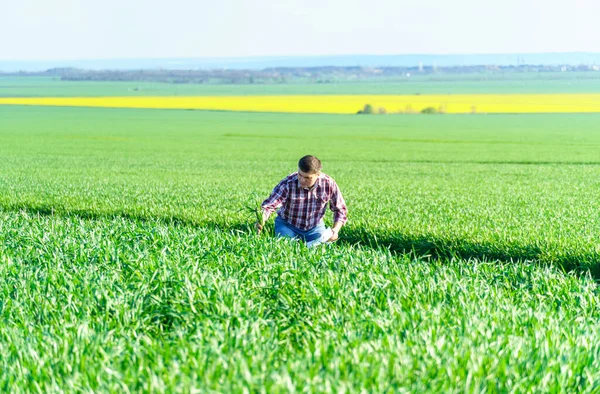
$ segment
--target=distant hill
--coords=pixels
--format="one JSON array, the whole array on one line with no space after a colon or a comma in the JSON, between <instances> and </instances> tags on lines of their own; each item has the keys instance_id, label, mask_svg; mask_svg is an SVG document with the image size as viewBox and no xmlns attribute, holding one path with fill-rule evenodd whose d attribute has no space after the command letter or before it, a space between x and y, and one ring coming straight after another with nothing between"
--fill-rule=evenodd
<instances>
[{"instance_id":1,"label":"distant hill","mask_svg":"<svg viewBox=\"0 0 600 394\"><path fill-rule=\"evenodd\" d=\"M323 67L327 66L344 67L415 67L419 65L441 67L487 65L507 66L528 65L600 65L600 53L540 53L538 54L492 54L446 55L417 54L405 55L353 55L319 56L269 57L222 58L176 58L154 59L113 59L54 61L12 61L0 60L0 71L8 72L23 71L41 71L54 68L75 68L93 70L109 69L114 70L152 69L188 70L193 69L238 69L258 70L267 68L288 67Z\"/></svg>"}]
</instances>

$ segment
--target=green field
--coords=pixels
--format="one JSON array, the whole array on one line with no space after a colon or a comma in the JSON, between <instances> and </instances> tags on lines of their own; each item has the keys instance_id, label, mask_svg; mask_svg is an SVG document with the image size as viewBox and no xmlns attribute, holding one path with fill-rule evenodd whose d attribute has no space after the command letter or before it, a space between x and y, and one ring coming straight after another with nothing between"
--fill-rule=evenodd
<instances>
[{"instance_id":1,"label":"green field","mask_svg":"<svg viewBox=\"0 0 600 394\"><path fill-rule=\"evenodd\" d=\"M600 276L599 208L600 172L600 115L532 115L368 116L224 113L195 111L20 107L0 107L0 390L15 392L89 391L310 392L598 392L600 388L600 293L595 282ZM266 236L252 234L252 217L245 206L259 203L282 177L293 171L298 158L309 153L322 158L325 172L336 179L349 206L349 221L336 244L314 250L272 237L272 220Z\"/></svg>"},{"instance_id":2,"label":"green field","mask_svg":"<svg viewBox=\"0 0 600 394\"><path fill-rule=\"evenodd\" d=\"M150 96L237 95L304 95L379 94L453 94L552 93L600 93L600 72L570 72L568 73L531 73L449 74L413 75L409 78L401 79L378 79L359 81L334 81L330 83L317 83L299 78L295 83L234 85L235 84L181 84L138 82L63 81L47 77L0 77L0 97L39 97L43 96L58 97Z\"/></svg>"}]
</instances>

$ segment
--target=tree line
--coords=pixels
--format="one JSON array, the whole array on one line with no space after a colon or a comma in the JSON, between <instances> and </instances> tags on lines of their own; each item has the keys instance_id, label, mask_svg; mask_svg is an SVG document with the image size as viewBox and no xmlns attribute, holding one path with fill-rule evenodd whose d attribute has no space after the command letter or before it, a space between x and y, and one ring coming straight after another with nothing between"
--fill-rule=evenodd
<instances>
[{"instance_id":1,"label":"tree line","mask_svg":"<svg viewBox=\"0 0 600 394\"><path fill-rule=\"evenodd\" d=\"M536 72L555 73L591 71L597 71L598 67L585 65L577 66L553 66L533 65L499 66L482 65L480 66L465 66L443 67L427 66L405 67L292 67L270 68L259 70L239 70L229 69L195 70L145 69L135 70L90 70L74 68L55 68L39 72L0 73L4 76L49 76L68 81L119 81L160 82L180 84L269 84L302 82L319 83L330 83L344 81L383 80L407 80L414 76L425 75L436 81L451 80L458 74L471 74L470 80L484 80L507 73L529 73Z\"/></svg>"}]
</instances>

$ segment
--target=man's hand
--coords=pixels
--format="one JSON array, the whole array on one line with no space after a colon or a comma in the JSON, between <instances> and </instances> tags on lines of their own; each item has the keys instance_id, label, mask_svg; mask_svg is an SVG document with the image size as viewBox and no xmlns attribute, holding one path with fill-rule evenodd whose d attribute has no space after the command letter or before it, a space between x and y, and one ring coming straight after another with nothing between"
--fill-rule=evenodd
<instances>
[{"instance_id":1,"label":"man's hand","mask_svg":"<svg viewBox=\"0 0 600 394\"><path fill-rule=\"evenodd\" d=\"M332 235L327 242L335 242L339 237L339 231L342 229L340 228L344 225L340 222L336 222L332 228L331 227Z\"/></svg>"},{"instance_id":2,"label":"man's hand","mask_svg":"<svg viewBox=\"0 0 600 394\"><path fill-rule=\"evenodd\" d=\"M262 224L258 222L257 223L256 221L255 226L257 233L258 234L260 235L263 228L263 224Z\"/></svg>"},{"instance_id":3,"label":"man's hand","mask_svg":"<svg viewBox=\"0 0 600 394\"><path fill-rule=\"evenodd\" d=\"M327 242L332 242L336 241L339 237L339 229L332 228L332 235Z\"/></svg>"}]
</instances>

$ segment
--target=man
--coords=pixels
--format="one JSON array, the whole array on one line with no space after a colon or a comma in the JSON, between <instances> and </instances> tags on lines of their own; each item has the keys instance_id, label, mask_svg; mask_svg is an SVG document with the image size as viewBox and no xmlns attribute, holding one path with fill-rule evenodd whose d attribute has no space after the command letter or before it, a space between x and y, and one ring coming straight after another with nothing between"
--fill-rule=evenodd
<instances>
[{"instance_id":1,"label":"man","mask_svg":"<svg viewBox=\"0 0 600 394\"><path fill-rule=\"evenodd\" d=\"M347 208L342 195L335 181L327 175L321 172L322 164L317 157L308 155L301 158L298 164L298 171L284 178L274 189L271 195L261 205L263 212L262 221L255 224L259 234L262 230L264 224L272 213L278 208L275 224L275 234L280 237L299 238L308 243L312 241L318 242L323 241L332 242L338 239L340 230L347 220ZM330 230L331 236L326 238L329 231L325 227L323 220L328 202L331 210L334 214L334 227Z\"/></svg>"}]
</instances>

